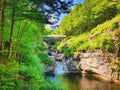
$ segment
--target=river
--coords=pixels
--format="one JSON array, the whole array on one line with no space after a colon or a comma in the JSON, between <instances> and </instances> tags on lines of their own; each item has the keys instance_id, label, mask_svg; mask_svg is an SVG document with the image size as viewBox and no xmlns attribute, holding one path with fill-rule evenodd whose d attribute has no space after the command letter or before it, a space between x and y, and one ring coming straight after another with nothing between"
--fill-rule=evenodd
<instances>
[{"instance_id":1,"label":"river","mask_svg":"<svg viewBox=\"0 0 120 90\"><path fill-rule=\"evenodd\" d=\"M62 85L68 89L69 90L120 90L120 86L116 84L112 84L102 80L98 79L95 77L89 74L84 75L77 73L65 73L63 69L62 70L63 65L62 62L56 62L57 64L57 66L53 73L47 75L47 78L50 79L54 80L55 82L62 83Z\"/></svg>"}]
</instances>

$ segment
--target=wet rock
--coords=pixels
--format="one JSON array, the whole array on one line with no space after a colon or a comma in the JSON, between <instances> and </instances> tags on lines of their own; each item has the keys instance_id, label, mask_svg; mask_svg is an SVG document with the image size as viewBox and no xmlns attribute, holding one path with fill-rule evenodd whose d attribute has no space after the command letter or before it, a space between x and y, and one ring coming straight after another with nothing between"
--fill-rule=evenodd
<instances>
[{"instance_id":1,"label":"wet rock","mask_svg":"<svg viewBox=\"0 0 120 90\"><path fill-rule=\"evenodd\" d=\"M112 70L111 66L112 68L111 61L111 57L107 54L109 53L101 50L93 50L95 51L80 52L77 57L77 55L72 56L66 59L68 60L64 61L65 65L65 66L69 72L74 71L74 72L83 71L95 73L99 75L109 81L117 81L118 77L118 72L116 70Z\"/></svg>"},{"instance_id":2,"label":"wet rock","mask_svg":"<svg viewBox=\"0 0 120 90\"><path fill-rule=\"evenodd\" d=\"M75 68L77 66L79 62L75 61L72 61L72 64Z\"/></svg>"},{"instance_id":3,"label":"wet rock","mask_svg":"<svg viewBox=\"0 0 120 90\"><path fill-rule=\"evenodd\" d=\"M47 64L45 66L45 72L53 72L56 67L56 64L51 65Z\"/></svg>"},{"instance_id":4,"label":"wet rock","mask_svg":"<svg viewBox=\"0 0 120 90\"><path fill-rule=\"evenodd\" d=\"M52 60L53 64L45 64L45 72L53 72L56 67L55 58L54 56L50 56L48 57Z\"/></svg>"},{"instance_id":5,"label":"wet rock","mask_svg":"<svg viewBox=\"0 0 120 90\"><path fill-rule=\"evenodd\" d=\"M57 54L55 57L55 60L61 61L64 60L64 54L62 52L61 54Z\"/></svg>"},{"instance_id":6,"label":"wet rock","mask_svg":"<svg viewBox=\"0 0 120 90\"><path fill-rule=\"evenodd\" d=\"M49 57L55 64L55 57L53 56L49 56Z\"/></svg>"},{"instance_id":7,"label":"wet rock","mask_svg":"<svg viewBox=\"0 0 120 90\"><path fill-rule=\"evenodd\" d=\"M64 61L63 60L65 72L66 71L69 73L74 73L72 72L77 73L81 70L79 64L80 66L78 57L74 58L76 57L72 56L68 58Z\"/></svg>"}]
</instances>

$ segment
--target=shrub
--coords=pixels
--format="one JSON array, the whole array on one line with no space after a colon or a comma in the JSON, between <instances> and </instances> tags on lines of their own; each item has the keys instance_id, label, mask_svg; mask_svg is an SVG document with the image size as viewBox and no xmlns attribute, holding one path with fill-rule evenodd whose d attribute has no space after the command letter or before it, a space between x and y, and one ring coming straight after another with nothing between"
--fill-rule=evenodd
<instances>
[{"instance_id":1,"label":"shrub","mask_svg":"<svg viewBox=\"0 0 120 90\"><path fill-rule=\"evenodd\" d=\"M22 83L18 81L21 80L19 78L19 72L18 74L19 70L19 66L17 62L13 61L8 61L7 64L0 64L0 90L14 90L16 88L18 90L20 89L20 83Z\"/></svg>"}]
</instances>

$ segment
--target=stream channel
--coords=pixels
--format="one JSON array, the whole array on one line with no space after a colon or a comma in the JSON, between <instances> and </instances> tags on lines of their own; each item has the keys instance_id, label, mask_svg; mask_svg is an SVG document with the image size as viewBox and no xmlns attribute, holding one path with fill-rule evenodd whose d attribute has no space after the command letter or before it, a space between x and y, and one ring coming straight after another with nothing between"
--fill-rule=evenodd
<instances>
[{"instance_id":1,"label":"stream channel","mask_svg":"<svg viewBox=\"0 0 120 90\"><path fill-rule=\"evenodd\" d=\"M120 85L114 84L112 82L112 84L108 82L98 79L95 77L89 74L82 75L81 73L65 73L63 69L63 63L61 62L56 61L57 66L55 70L53 71L55 72L50 73L47 75L47 79L51 79L56 82L55 83L59 82L57 83L62 83L63 86L67 88L67 90L120 90Z\"/></svg>"}]
</instances>

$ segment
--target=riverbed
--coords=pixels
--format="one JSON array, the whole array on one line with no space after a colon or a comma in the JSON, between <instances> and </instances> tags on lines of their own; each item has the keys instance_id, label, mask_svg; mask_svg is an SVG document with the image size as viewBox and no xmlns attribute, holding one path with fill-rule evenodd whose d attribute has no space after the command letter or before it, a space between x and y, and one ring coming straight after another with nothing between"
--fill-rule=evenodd
<instances>
[{"instance_id":1,"label":"riverbed","mask_svg":"<svg viewBox=\"0 0 120 90\"><path fill-rule=\"evenodd\" d=\"M61 62L56 62L57 66L55 70L53 70L55 71L47 75L47 79L51 79L56 82L59 83L63 83L61 84L69 90L120 90L120 85L112 83L110 83L106 81L99 79L89 74L73 73L66 73L63 69L63 63Z\"/></svg>"}]
</instances>

